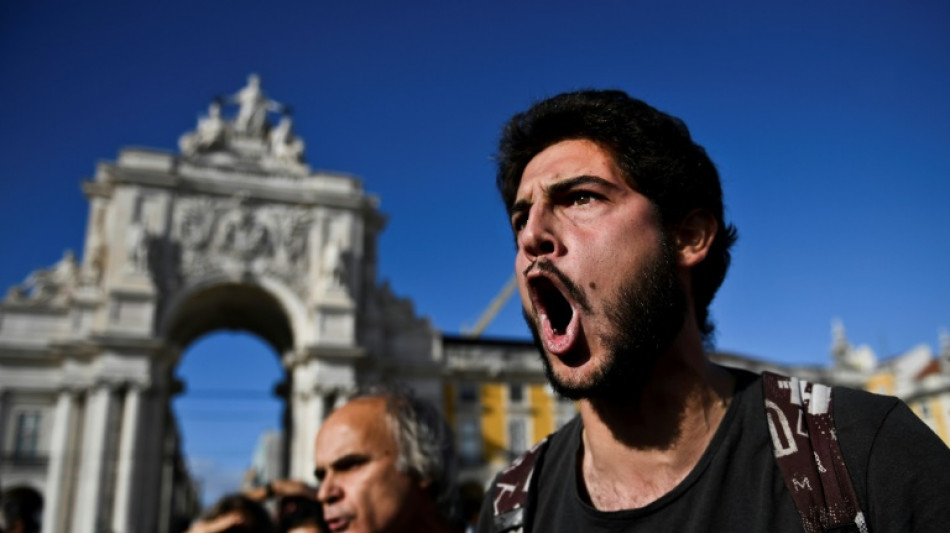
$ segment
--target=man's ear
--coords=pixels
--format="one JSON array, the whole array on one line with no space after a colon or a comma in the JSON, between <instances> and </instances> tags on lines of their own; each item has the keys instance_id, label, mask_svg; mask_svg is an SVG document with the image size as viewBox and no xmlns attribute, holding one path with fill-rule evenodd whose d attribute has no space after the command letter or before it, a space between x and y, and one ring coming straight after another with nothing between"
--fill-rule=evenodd
<instances>
[{"instance_id":1,"label":"man's ear","mask_svg":"<svg viewBox=\"0 0 950 533\"><path fill-rule=\"evenodd\" d=\"M704 260L710 249L718 229L718 224L714 216L708 211L704 209L694 209L685 216L675 229L675 247L677 254L677 261L680 266L692 267Z\"/></svg>"}]
</instances>

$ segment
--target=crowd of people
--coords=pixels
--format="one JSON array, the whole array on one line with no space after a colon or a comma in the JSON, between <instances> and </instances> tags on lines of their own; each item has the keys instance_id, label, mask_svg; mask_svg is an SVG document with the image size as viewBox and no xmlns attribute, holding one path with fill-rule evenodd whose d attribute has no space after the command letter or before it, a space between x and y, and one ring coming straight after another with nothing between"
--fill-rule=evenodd
<instances>
[{"instance_id":1,"label":"crowd of people","mask_svg":"<svg viewBox=\"0 0 950 533\"><path fill-rule=\"evenodd\" d=\"M306 483L292 480L279 480L270 482L266 486L226 495L220 499L187 529L187 533L330 533L323 517L321 505L316 499L315 490Z\"/></svg>"},{"instance_id":2,"label":"crowd of people","mask_svg":"<svg viewBox=\"0 0 950 533\"><path fill-rule=\"evenodd\" d=\"M187 528L187 533L304 533L410 531L441 533L460 533L473 528L482 496L481 488L469 485L463 492L458 489L456 452L452 431L435 406L406 389L378 388L359 393L329 415L320 427L315 444L315 467L316 487L297 480L278 480L261 487L223 497Z\"/></svg>"}]
</instances>

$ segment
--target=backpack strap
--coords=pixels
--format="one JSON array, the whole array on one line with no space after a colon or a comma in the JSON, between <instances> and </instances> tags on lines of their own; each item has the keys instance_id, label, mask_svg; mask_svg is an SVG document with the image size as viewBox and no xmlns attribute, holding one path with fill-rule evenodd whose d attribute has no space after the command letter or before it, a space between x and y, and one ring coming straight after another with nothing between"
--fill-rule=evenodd
<instances>
[{"instance_id":1,"label":"backpack strap","mask_svg":"<svg viewBox=\"0 0 950 533\"><path fill-rule=\"evenodd\" d=\"M490 494L493 499L493 532L498 533L523 533L527 515L527 507L529 492L534 471L539 459L547 448L550 438L545 438L495 477Z\"/></svg>"},{"instance_id":2,"label":"backpack strap","mask_svg":"<svg viewBox=\"0 0 950 533\"><path fill-rule=\"evenodd\" d=\"M838 443L833 416L831 387L769 372L763 372L764 399L769 430L776 459L807 533L830 532L853 532L870 533L853 486Z\"/></svg>"}]
</instances>

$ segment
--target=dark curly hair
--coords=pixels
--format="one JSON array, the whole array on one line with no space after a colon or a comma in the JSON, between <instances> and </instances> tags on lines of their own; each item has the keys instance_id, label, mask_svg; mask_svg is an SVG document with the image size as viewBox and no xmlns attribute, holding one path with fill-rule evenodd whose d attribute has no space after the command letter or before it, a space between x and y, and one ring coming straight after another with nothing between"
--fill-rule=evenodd
<instances>
[{"instance_id":1,"label":"dark curly hair","mask_svg":"<svg viewBox=\"0 0 950 533\"><path fill-rule=\"evenodd\" d=\"M674 228L692 209L704 209L713 215L719 227L706 260L692 268L692 293L697 323L707 344L711 344L714 326L708 315L708 307L725 277L731 258L730 249L738 236L735 227L724 220L721 184L717 170L703 148L692 140L688 129L682 121L618 90L584 90L561 94L539 102L526 111L515 115L505 126L499 143L497 185L510 214L524 169L535 156L550 146L565 140L584 139L594 142L613 157L629 185L648 198L656 207L665 229Z\"/></svg>"}]
</instances>

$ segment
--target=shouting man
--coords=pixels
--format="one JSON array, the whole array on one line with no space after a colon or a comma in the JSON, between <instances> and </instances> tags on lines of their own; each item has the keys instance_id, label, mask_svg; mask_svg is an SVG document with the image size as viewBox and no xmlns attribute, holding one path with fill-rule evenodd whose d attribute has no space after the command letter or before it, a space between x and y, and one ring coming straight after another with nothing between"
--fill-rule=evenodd
<instances>
[{"instance_id":1,"label":"shouting man","mask_svg":"<svg viewBox=\"0 0 950 533\"><path fill-rule=\"evenodd\" d=\"M801 532L841 526L842 515L848 531L944 531L950 523L950 454L944 444L899 400L846 389L834 389L787 379L776 381L775 393L768 393L761 376L712 364L706 353L714 329L707 309L725 276L737 231L724 220L721 186L716 168L681 121L619 91L583 91L557 95L514 117L502 131L497 184L508 211L517 249L515 267L525 318L534 335L550 383L558 394L577 401L580 415L507 470L495 481L481 514L479 531L592 532L660 531ZM815 453L797 455L815 479L784 474L777 458L792 455L794 446L776 447L783 436L776 402L828 421L810 428L822 443ZM847 471L855 489L843 497L845 505L805 508L798 505L799 492L820 494L827 476Z\"/></svg>"}]
</instances>

